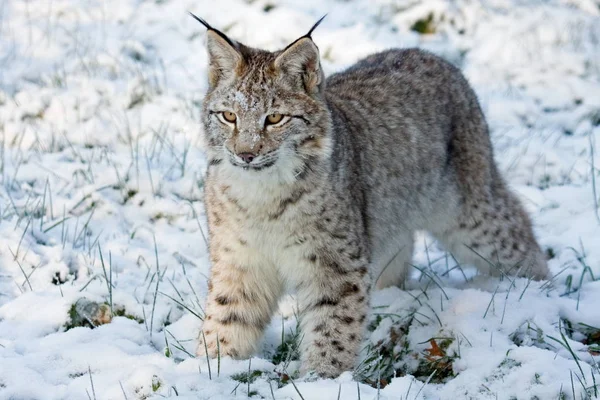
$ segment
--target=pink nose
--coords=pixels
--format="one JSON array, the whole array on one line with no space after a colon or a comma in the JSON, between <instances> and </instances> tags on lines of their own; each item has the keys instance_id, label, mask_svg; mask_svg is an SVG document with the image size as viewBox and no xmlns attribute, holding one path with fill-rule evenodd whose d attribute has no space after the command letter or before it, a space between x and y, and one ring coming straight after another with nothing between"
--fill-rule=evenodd
<instances>
[{"instance_id":1,"label":"pink nose","mask_svg":"<svg viewBox=\"0 0 600 400\"><path fill-rule=\"evenodd\" d=\"M247 152L243 152L245 153L241 153L237 154L243 161L247 163L251 163L256 156L254 154Z\"/></svg>"}]
</instances>

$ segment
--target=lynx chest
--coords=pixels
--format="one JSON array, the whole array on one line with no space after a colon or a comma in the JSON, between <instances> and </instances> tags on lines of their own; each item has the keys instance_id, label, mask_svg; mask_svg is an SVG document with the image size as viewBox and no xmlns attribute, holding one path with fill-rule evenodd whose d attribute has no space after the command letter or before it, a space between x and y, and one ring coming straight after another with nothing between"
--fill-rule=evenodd
<instances>
[{"instance_id":1,"label":"lynx chest","mask_svg":"<svg viewBox=\"0 0 600 400\"><path fill-rule=\"evenodd\" d=\"M285 280L294 280L299 275L310 274L310 259L323 239L323 233L319 229L319 208L316 194L304 191L280 190L276 187L266 187L259 185L236 185L232 182L215 181L207 182L206 203L209 224L211 252L231 252L239 262L251 268L273 268L279 272Z\"/></svg>"}]
</instances>

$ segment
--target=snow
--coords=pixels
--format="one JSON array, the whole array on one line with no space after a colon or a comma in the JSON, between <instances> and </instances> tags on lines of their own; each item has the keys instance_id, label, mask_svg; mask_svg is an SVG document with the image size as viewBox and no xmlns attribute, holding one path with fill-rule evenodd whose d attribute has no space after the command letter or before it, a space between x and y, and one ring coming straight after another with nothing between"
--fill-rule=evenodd
<instances>
[{"instance_id":1,"label":"snow","mask_svg":"<svg viewBox=\"0 0 600 400\"><path fill-rule=\"evenodd\" d=\"M596 0L427 1L400 0L306 1L170 1L108 0L100 2L26 0L0 3L0 387L0 399L152 399L177 396L184 399L226 399L243 397L289 399L338 399L390 399L563 399L597 397L600 284L600 77L600 3ZM205 167L199 105L206 88L205 29L186 13L190 10L245 44L275 50L303 35L322 14L330 13L312 36L320 48L326 74L338 71L370 53L392 47L422 46L460 66L477 92L490 124L497 163L531 214L540 243L552 257L548 263L555 278L550 283L482 276L468 266L458 267L428 235L418 234L415 268L406 291L393 288L374 293L370 329L365 339L361 374L346 373L333 381L295 375L296 362L273 362L283 334L289 338L296 327L294 299L286 296L266 333L260 353L250 360L206 360L193 357L209 272L202 190ZM83 301L111 305L125 314L97 328L68 326L73 305ZM430 17L436 33L421 35L410 27ZM387 362L393 362L398 377L384 377ZM431 339L443 347L444 359L433 353ZM249 370L262 372L248 385L244 379ZM427 361L436 360L438 368L422 371Z\"/></svg>"}]
</instances>

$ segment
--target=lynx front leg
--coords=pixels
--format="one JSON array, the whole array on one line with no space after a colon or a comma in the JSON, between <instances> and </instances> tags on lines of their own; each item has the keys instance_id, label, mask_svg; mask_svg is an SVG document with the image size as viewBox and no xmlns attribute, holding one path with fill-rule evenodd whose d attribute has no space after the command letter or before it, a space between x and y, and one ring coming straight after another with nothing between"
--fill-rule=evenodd
<instances>
[{"instance_id":1,"label":"lynx front leg","mask_svg":"<svg viewBox=\"0 0 600 400\"><path fill-rule=\"evenodd\" d=\"M234 252L228 248L221 248L218 255L213 255L213 266L209 283L209 292L205 312L205 319L199 339L197 354L203 356L208 352L209 356L215 358L220 351L221 356L229 356L235 358L249 358L254 352L265 327L268 323L281 295L282 286L277 270L247 252Z\"/></svg>"},{"instance_id":2,"label":"lynx front leg","mask_svg":"<svg viewBox=\"0 0 600 400\"><path fill-rule=\"evenodd\" d=\"M350 370L354 367L362 337L369 303L370 277L366 266L348 270L337 263L316 257L311 259L315 265L315 272L311 279L303 282L299 287L298 296L302 312L301 317L301 345L302 373L314 372L323 377L336 377L344 371Z\"/></svg>"}]
</instances>

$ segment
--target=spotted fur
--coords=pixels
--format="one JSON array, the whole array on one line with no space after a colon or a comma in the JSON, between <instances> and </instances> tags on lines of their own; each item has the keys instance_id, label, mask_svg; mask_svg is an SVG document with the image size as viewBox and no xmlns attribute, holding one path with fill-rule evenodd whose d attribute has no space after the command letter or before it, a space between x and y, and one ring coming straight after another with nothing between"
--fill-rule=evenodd
<instances>
[{"instance_id":1,"label":"spotted fur","mask_svg":"<svg viewBox=\"0 0 600 400\"><path fill-rule=\"evenodd\" d=\"M492 273L504 273L543 279L548 272L545 260L532 232L530 220L515 196L507 188L494 163L488 129L475 95L457 68L433 55L417 49L391 50L369 56L343 72L324 79L316 46L308 34L281 51L267 52L238 43L209 27L208 38L210 88L203 102L203 124L209 159L205 190L212 266L206 312L197 354L215 356L219 347L221 354L243 359L252 355L285 287L295 291L301 309L302 371L314 371L323 376L334 376L353 367L363 333L371 286L402 285L411 261L414 230L429 230L459 259ZM282 126L265 125L266 116L275 113L290 117ZM225 110L237 114L235 125L224 123L218 115ZM245 164L238 155L251 152L254 160Z\"/></svg>"}]
</instances>

